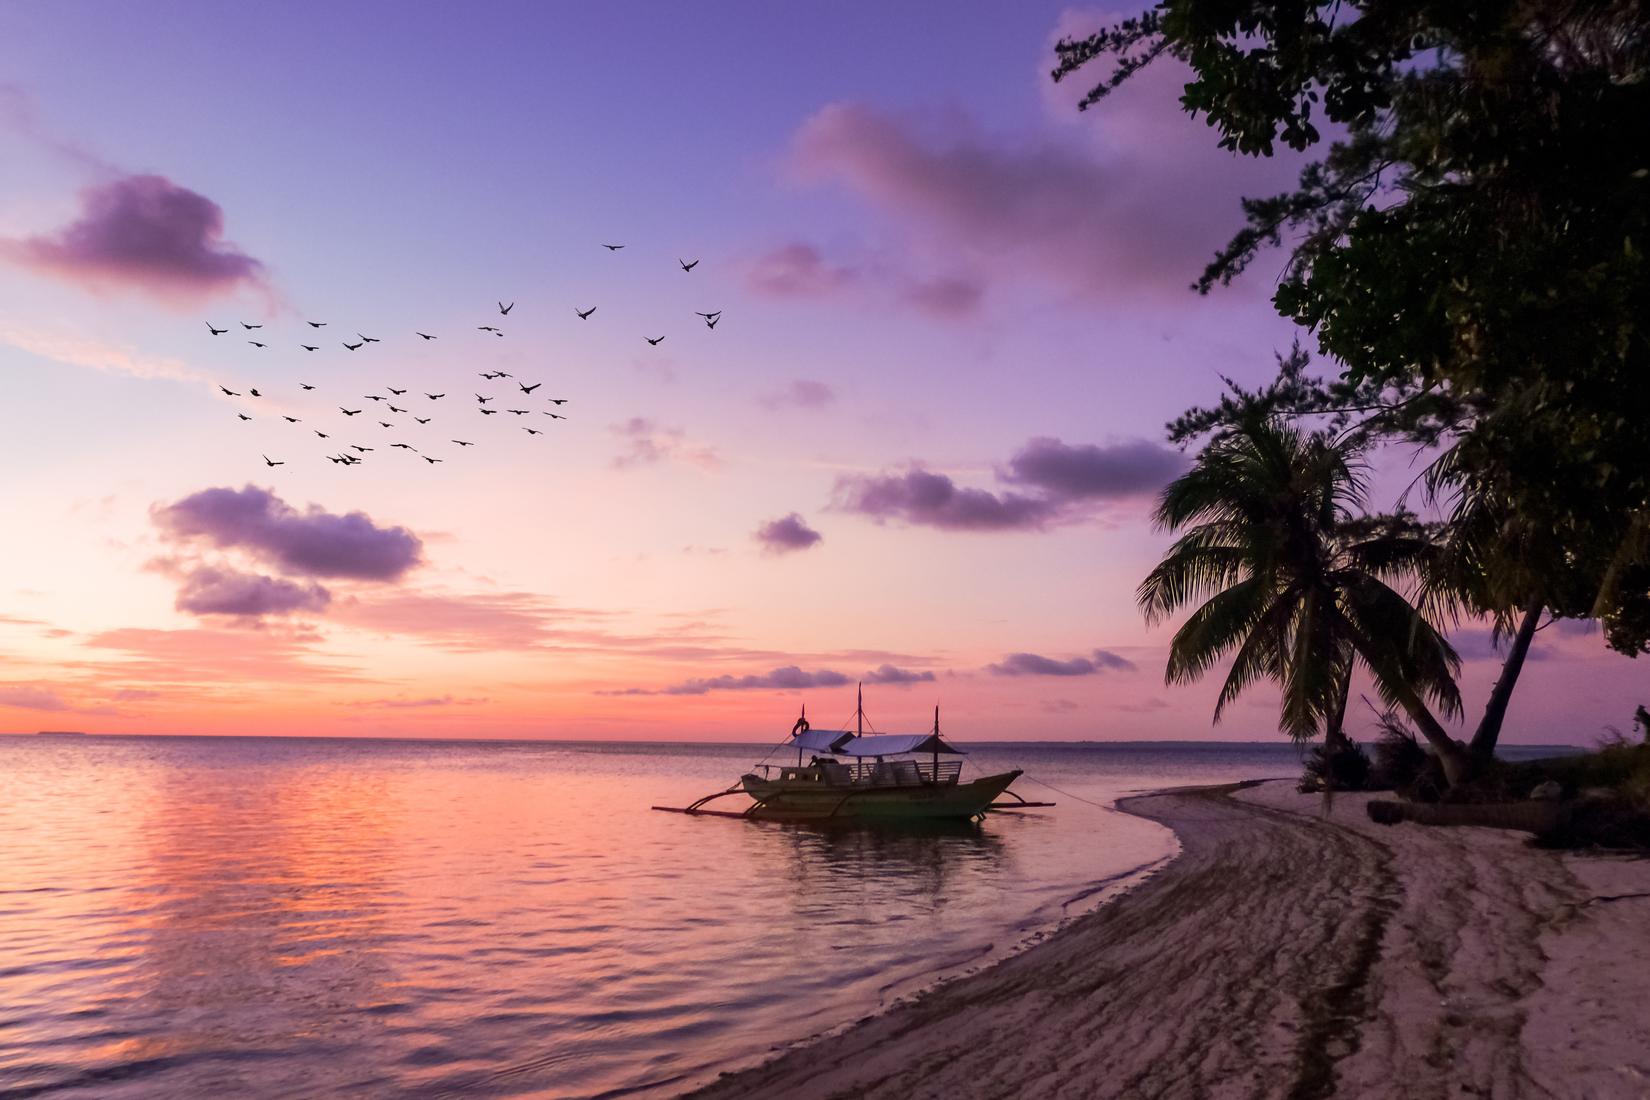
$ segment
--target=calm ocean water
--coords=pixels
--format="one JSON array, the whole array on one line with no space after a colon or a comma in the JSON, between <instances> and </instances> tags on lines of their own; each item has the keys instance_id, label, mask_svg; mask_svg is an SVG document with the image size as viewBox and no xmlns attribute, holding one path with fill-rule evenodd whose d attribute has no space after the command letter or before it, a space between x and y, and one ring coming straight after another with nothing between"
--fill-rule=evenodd
<instances>
[{"instance_id":1,"label":"calm ocean water","mask_svg":"<svg viewBox=\"0 0 1650 1100\"><path fill-rule=\"evenodd\" d=\"M970 771L1022 767L1063 794L1022 778L1015 789L1060 806L960 829L836 831L649 812L725 786L766 750L745 745L445 742L230 738L0 737L0 1097L668 1096L793 1040L849 1022L935 978L999 956L1173 853L1173 837L1156 825L1087 804L1145 788L1297 773L1297 752L1288 745L974 745Z\"/></svg>"}]
</instances>

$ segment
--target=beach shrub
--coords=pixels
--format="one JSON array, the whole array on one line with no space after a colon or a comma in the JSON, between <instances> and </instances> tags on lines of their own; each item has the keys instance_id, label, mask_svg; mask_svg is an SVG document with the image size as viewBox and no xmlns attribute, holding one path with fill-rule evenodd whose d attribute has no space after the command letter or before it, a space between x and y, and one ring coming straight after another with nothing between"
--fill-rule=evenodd
<instances>
[{"instance_id":1,"label":"beach shrub","mask_svg":"<svg viewBox=\"0 0 1650 1100\"><path fill-rule=\"evenodd\" d=\"M1358 791L1368 789L1372 768L1368 753L1356 742L1346 738L1333 746L1316 745L1308 752L1297 789L1304 793L1327 789L1339 791Z\"/></svg>"},{"instance_id":2,"label":"beach shrub","mask_svg":"<svg viewBox=\"0 0 1650 1100\"><path fill-rule=\"evenodd\" d=\"M1413 785L1426 769L1429 755L1414 733L1400 721L1394 713L1389 711L1379 715L1377 719L1381 730L1374 749L1374 764L1370 785L1372 789L1387 789L1401 791Z\"/></svg>"}]
</instances>

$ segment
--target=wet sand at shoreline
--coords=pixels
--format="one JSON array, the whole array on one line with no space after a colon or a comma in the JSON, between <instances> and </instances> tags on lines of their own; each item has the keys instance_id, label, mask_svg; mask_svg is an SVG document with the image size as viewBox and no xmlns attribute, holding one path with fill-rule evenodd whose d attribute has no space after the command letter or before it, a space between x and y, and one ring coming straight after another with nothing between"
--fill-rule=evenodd
<instances>
[{"instance_id":1,"label":"wet sand at shoreline","mask_svg":"<svg viewBox=\"0 0 1650 1100\"><path fill-rule=\"evenodd\" d=\"M691 1095L702 1100L765 1097L1615 1097L1650 1097L1650 1012L1645 1009L1642 976L1650 972L1650 860L1557 854L1528 848L1522 834L1467 828L1381 827L1366 820L1363 795L1340 795L1325 818L1320 800L1275 781L1255 787L1168 791L1126 799L1118 807L1174 829L1182 855L1132 892L994 967L946 983L829 1038L793 1048L763 1065L724 1077Z\"/></svg>"}]
</instances>

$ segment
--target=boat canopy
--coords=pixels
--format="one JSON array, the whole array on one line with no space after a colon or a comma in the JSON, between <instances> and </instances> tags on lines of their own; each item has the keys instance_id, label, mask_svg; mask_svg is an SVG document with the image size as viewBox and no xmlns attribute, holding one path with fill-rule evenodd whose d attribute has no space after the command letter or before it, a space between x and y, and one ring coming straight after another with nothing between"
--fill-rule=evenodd
<instances>
[{"instance_id":1,"label":"boat canopy","mask_svg":"<svg viewBox=\"0 0 1650 1100\"><path fill-rule=\"evenodd\" d=\"M963 751L953 746L934 733L912 734L893 734L857 736L850 731L807 729L796 736L792 743L801 750L860 758L917 753L940 753L963 755Z\"/></svg>"}]
</instances>

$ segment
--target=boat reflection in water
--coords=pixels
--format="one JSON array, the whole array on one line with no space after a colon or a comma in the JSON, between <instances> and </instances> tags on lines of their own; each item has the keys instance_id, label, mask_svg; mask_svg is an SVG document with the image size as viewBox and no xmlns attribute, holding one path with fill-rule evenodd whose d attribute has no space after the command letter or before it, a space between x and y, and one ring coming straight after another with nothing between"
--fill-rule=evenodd
<instances>
[{"instance_id":1,"label":"boat reflection in water","mask_svg":"<svg viewBox=\"0 0 1650 1100\"><path fill-rule=\"evenodd\" d=\"M755 819L830 824L929 821L980 821L988 811L1051 804L1027 802L1015 794L1011 803L997 801L1022 773L1019 769L962 781L960 758L964 752L941 738L937 706L932 730L924 734L866 734L862 690L856 704L855 731L812 729L804 711L793 728L787 747L797 750L796 764L759 764L731 787L706 796L682 808L657 806L653 808L691 814L706 813ZM740 793L750 798L750 805L741 811L704 809L712 801Z\"/></svg>"}]
</instances>

